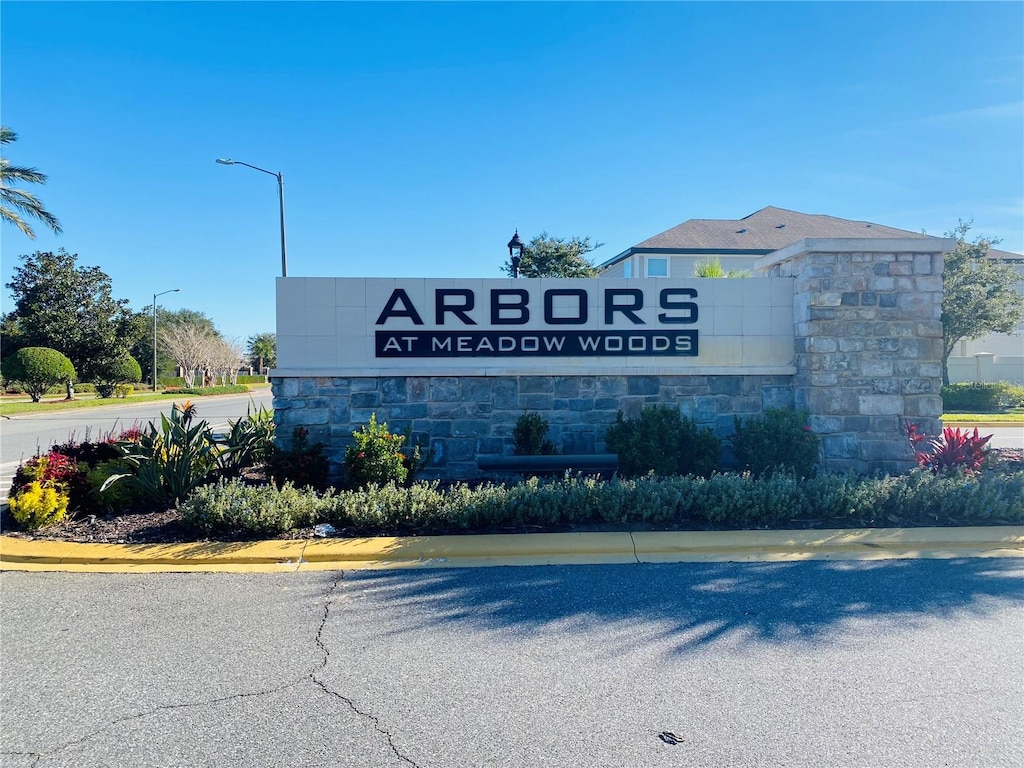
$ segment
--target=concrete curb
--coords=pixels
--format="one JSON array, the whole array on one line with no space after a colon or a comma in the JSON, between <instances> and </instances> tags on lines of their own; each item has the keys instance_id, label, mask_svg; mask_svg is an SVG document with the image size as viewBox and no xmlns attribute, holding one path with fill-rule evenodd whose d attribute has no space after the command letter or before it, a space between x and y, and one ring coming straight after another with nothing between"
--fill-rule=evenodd
<instances>
[{"instance_id":1,"label":"concrete curb","mask_svg":"<svg viewBox=\"0 0 1024 768\"><path fill-rule=\"evenodd\" d=\"M259 541L238 543L206 542L180 544L104 544L33 540L0 535L0 570L116 572L288 572L314 570L459 567L521 565L693 562L772 562L820 559L849 560L924 558L1005 557L1024 558L1024 526L993 526L989 527L772 531L686 531L528 534Z\"/></svg>"}]
</instances>

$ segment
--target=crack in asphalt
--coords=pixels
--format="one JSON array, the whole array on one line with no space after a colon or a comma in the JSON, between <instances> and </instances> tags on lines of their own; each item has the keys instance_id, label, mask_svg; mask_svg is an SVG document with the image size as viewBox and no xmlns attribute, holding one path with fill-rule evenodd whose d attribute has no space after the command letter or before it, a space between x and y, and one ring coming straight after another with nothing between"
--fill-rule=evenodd
<instances>
[{"instance_id":1,"label":"crack in asphalt","mask_svg":"<svg viewBox=\"0 0 1024 768\"><path fill-rule=\"evenodd\" d=\"M2 753L6 754L23 754L35 756L34 766L40 761L54 756L73 747L80 745L123 723L143 718L164 711L201 707L220 704L239 699L261 696L277 693L294 687L303 682L305 678L300 678L284 685L269 689L238 693L203 701L197 701L185 703L160 705L144 711L120 717L105 724L82 737L71 741L47 752L37 753Z\"/></svg>"},{"instance_id":2,"label":"crack in asphalt","mask_svg":"<svg viewBox=\"0 0 1024 768\"><path fill-rule=\"evenodd\" d=\"M393 740L392 734L381 725L379 717L371 713L363 711L357 707L353 700L330 688L326 683L317 677L317 673L327 668L330 652L323 641L323 632L330 614L331 599L344 580L344 572L339 576L328 591L320 624L315 637L315 642L323 657L320 666L309 673L309 677L323 692L344 702L351 710L371 723L374 729L384 737L390 749L398 759L416 768L420 768L416 762L400 752Z\"/></svg>"},{"instance_id":3,"label":"crack in asphalt","mask_svg":"<svg viewBox=\"0 0 1024 768\"><path fill-rule=\"evenodd\" d=\"M43 753L30 752L8 751L0 751L0 756L14 756L29 757L33 759L31 766L36 766L43 756Z\"/></svg>"}]
</instances>

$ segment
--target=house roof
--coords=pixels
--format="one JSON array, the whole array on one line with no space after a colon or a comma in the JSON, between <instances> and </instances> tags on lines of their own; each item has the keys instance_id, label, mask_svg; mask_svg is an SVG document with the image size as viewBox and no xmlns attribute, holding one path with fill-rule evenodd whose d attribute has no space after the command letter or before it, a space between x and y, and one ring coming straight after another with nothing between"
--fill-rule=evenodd
<instances>
[{"instance_id":1,"label":"house roof","mask_svg":"<svg viewBox=\"0 0 1024 768\"><path fill-rule=\"evenodd\" d=\"M769 206L738 220L692 219L641 242L602 264L603 269L637 252L712 252L765 254L806 238L909 238L928 237L923 234L863 221L854 221L821 214L810 214ZM989 254L998 258L1020 258L1020 254L993 250Z\"/></svg>"}]
</instances>

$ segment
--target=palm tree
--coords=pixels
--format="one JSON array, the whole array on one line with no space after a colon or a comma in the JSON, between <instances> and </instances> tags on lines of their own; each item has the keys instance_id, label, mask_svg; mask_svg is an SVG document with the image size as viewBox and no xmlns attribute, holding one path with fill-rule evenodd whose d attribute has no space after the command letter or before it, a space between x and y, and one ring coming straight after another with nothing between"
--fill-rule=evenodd
<instances>
[{"instance_id":1,"label":"palm tree","mask_svg":"<svg viewBox=\"0 0 1024 768\"><path fill-rule=\"evenodd\" d=\"M725 269L721 264L717 256L709 259L707 262L696 263L694 269L694 276L701 278L739 278L748 277L750 273L746 270L741 270Z\"/></svg>"},{"instance_id":2,"label":"palm tree","mask_svg":"<svg viewBox=\"0 0 1024 768\"><path fill-rule=\"evenodd\" d=\"M12 182L33 183L42 184L46 182L46 175L33 168L12 165L6 158L0 158L0 218L13 224L31 239L35 239L35 233L19 214L23 214L41 221L58 235L63 231L57 218L47 211L41 202L31 193L9 186ZM7 145L17 140L17 134L8 127L0 126L0 145Z\"/></svg>"},{"instance_id":3,"label":"palm tree","mask_svg":"<svg viewBox=\"0 0 1024 768\"><path fill-rule=\"evenodd\" d=\"M258 361L257 373L263 374L265 366L272 368L276 366L276 337L275 333L265 332L249 337L248 342L248 354L253 360Z\"/></svg>"}]
</instances>

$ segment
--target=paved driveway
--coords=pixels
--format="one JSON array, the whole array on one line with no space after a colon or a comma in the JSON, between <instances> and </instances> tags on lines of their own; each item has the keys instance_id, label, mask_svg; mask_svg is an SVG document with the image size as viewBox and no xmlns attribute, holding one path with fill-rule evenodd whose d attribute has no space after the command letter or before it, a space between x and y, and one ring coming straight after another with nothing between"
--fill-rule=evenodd
<instances>
[{"instance_id":1,"label":"paved driveway","mask_svg":"<svg viewBox=\"0 0 1024 768\"><path fill-rule=\"evenodd\" d=\"M571 766L1017 766L1024 763L1024 583L1021 560L964 560L595 566L292 574L120 575L3 573L0 577L3 635L2 744L4 766Z\"/></svg>"}]
</instances>

